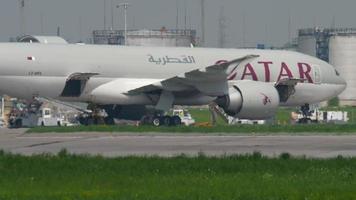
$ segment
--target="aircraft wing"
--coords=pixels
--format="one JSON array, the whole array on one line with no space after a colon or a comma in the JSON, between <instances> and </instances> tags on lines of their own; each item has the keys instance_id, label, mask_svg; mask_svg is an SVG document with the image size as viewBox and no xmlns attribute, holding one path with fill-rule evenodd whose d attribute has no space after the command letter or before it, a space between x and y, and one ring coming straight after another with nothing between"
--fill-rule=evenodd
<instances>
[{"instance_id":1,"label":"aircraft wing","mask_svg":"<svg viewBox=\"0 0 356 200\"><path fill-rule=\"evenodd\" d=\"M170 92L191 91L197 90L202 93L206 95L215 96L221 96L227 94L228 90L227 75L228 77L227 70L231 65L236 65L236 68L240 66L241 63L257 57L259 55L247 55L247 56L219 64L217 64L203 68L193 70L158 82L133 89L128 91L127 94L132 95L143 93L148 93L162 90Z\"/></svg>"}]
</instances>

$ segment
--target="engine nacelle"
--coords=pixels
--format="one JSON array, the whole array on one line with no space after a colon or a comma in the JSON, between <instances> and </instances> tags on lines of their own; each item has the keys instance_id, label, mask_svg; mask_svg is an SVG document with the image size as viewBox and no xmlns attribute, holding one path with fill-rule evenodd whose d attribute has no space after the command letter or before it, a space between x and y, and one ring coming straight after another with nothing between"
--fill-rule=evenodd
<instances>
[{"instance_id":1,"label":"engine nacelle","mask_svg":"<svg viewBox=\"0 0 356 200\"><path fill-rule=\"evenodd\" d=\"M278 108L280 100L278 91L272 84L261 82L243 80L238 82L229 89L229 95L224 96L217 99L216 101L219 106L223 108L228 115L242 119L252 119L256 120L261 119L266 119L270 118L274 116Z\"/></svg>"}]
</instances>

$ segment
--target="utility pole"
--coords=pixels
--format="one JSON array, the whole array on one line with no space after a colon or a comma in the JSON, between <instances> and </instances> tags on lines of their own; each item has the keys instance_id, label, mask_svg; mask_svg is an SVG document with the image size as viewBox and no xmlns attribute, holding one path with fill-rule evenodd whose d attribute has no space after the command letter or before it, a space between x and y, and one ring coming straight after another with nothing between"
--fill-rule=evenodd
<instances>
[{"instance_id":1,"label":"utility pole","mask_svg":"<svg viewBox=\"0 0 356 200\"><path fill-rule=\"evenodd\" d=\"M115 29L114 28L114 10L113 5L114 7L113 2L115 0L111 0L111 30Z\"/></svg>"},{"instance_id":2,"label":"utility pole","mask_svg":"<svg viewBox=\"0 0 356 200\"><path fill-rule=\"evenodd\" d=\"M61 36L61 29L59 25L57 28L57 36Z\"/></svg>"},{"instance_id":3,"label":"utility pole","mask_svg":"<svg viewBox=\"0 0 356 200\"><path fill-rule=\"evenodd\" d=\"M179 0L176 0L176 32L178 30L179 26Z\"/></svg>"},{"instance_id":4,"label":"utility pole","mask_svg":"<svg viewBox=\"0 0 356 200\"><path fill-rule=\"evenodd\" d=\"M106 13L106 8L107 10L106 1L108 0L104 0L104 29L105 31L107 26L106 21L106 16L107 18Z\"/></svg>"},{"instance_id":5,"label":"utility pole","mask_svg":"<svg viewBox=\"0 0 356 200\"><path fill-rule=\"evenodd\" d=\"M176 21L175 36L175 44L177 47L178 40L178 36L179 20L179 0L176 0Z\"/></svg>"},{"instance_id":6,"label":"utility pole","mask_svg":"<svg viewBox=\"0 0 356 200\"><path fill-rule=\"evenodd\" d=\"M82 36L82 18L80 15L78 19L79 30L78 34L79 38L79 43L83 43Z\"/></svg>"},{"instance_id":7,"label":"utility pole","mask_svg":"<svg viewBox=\"0 0 356 200\"><path fill-rule=\"evenodd\" d=\"M335 14L332 19L331 28L331 29L335 29L336 27L336 19Z\"/></svg>"},{"instance_id":8,"label":"utility pole","mask_svg":"<svg viewBox=\"0 0 356 200\"><path fill-rule=\"evenodd\" d=\"M184 25L185 33L186 35L187 25L187 0L185 0L184 3L184 13L185 11L184 15L185 13L184 20Z\"/></svg>"},{"instance_id":9,"label":"utility pole","mask_svg":"<svg viewBox=\"0 0 356 200\"><path fill-rule=\"evenodd\" d=\"M242 32L243 30L242 36L243 34L243 43L242 41L243 45L243 48L246 48L246 15L244 11L243 14L243 26L242 30L243 28Z\"/></svg>"},{"instance_id":10,"label":"utility pole","mask_svg":"<svg viewBox=\"0 0 356 200\"><path fill-rule=\"evenodd\" d=\"M41 30L41 34L44 35L44 16L43 12L41 12L40 17L40 22Z\"/></svg>"},{"instance_id":11,"label":"utility pole","mask_svg":"<svg viewBox=\"0 0 356 200\"><path fill-rule=\"evenodd\" d=\"M126 45L127 37L127 13L128 7L131 5L128 3L122 3L118 5L117 4L117 8L123 7L124 9L124 45Z\"/></svg>"},{"instance_id":12,"label":"utility pole","mask_svg":"<svg viewBox=\"0 0 356 200\"><path fill-rule=\"evenodd\" d=\"M205 0L201 0L201 30L202 28L201 33L202 31L201 36L201 46L203 46L204 48L205 42Z\"/></svg>"},{"instance_id":13,"label":"utility pole","mask_svg":"<svg viewBox=\"0 0 356 200\"><path fill-rule=\"evenodd\" d=\"M222 7L220 8L219 25L219 46L220 48L224 48L225 47L226 39L226 27L227 29L226 21L226 17L224 15L224 7Z\"/></svg>"},{"instance_id":14,"label":"utility pole","mask_svg":"<svg viewBox=\"0 0 356 200\"><path fill-rule=\"evenodd\" d=\"M20 30L22 35L25 35L26 34L25 19L25 0L18 0L19 4L20 18Z\"/></svg>"},{"instance_id":15,"label":"utility pole","mask_svg":"<svg viewBox=\"0 0 356 200\"><path fill-rule=\"evenodd\" d=\"M288 42L290 45L291 41L292 33L290 32L292 32L291 28L292 30L292 23L291 14L289 10L288 26Z\"/></svg>"}]
</instances>

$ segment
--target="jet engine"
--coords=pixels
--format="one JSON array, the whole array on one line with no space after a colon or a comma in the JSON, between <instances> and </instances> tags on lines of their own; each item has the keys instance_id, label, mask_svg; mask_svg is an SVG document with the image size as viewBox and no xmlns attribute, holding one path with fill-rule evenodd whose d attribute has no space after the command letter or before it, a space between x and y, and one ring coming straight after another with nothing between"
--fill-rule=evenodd
<instances>
[{"instance_id":1,"label":"jet engine","mask_svg":"<svg viewBox=\"0 0 356 200\"><path fill-rule=\"evenodd\" d=\"M216 102L228 115L242 119L252 119L256 120L261 119L266 119L270 118L274 116L278 108L280 100L278 91L273 84L265 83L264 82L248 81L243 80L241 81L237 81L229 90L229 94L225 96L217 98Z\"/></svg>"}]
</instances>

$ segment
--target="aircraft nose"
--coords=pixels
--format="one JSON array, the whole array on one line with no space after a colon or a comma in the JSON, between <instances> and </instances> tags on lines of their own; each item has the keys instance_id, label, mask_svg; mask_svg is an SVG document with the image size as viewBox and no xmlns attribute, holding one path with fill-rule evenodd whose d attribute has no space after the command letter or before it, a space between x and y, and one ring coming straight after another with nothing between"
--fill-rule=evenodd
<instances>
[{"instance_id":1,"label":"aircraft nose","mask_svg":"<svg viewBox=\"0 0 356 200\"><path fill-rule=\"evenodd\" d=\"M347 84L346 80L342 77L340 77L340 84L343 85L346 89Z\"/></svg>"},{"instance_id":2,"label":"aircraft nose","mask_svg":"<svg viewBox=\"0 0 356 200\"><path fill-rule=\"evenodd\" d=\"M342 93L346 88L347 87L347 83L345 79L341 77L340 76L338 83L337 93L338 95Z\"/></svg>"},{"instance_id":3,"label":"aircraft nose","mask_svg":"<svg viewBox=\"0 0 356 200\"><path fill-rule=\"evenodd\" d=\"M347 87L347 83L345 79L341 76L337 70L335 70L336 74L336 82L335 80L336 85L336 89L335 91L336 95L340 95L346 88Z\"/></svg>"},{"instance_id":4,"label":"aircraft nose","mask_svg":"<svg viewBox=\"0 0 356 200\"><path fill-rule=\"evenodd\" d=\"M347 86L347 82L346 81L342 75L342 73L339 73L339 72L336 67L330 64L327 64L331 70L332 75L330 77L330 84L331 82L333 86L334 84L333 90L329 90L334 92L334 96L337 96L341 94L345 90Z\"/></svg>"}]
</instances>

